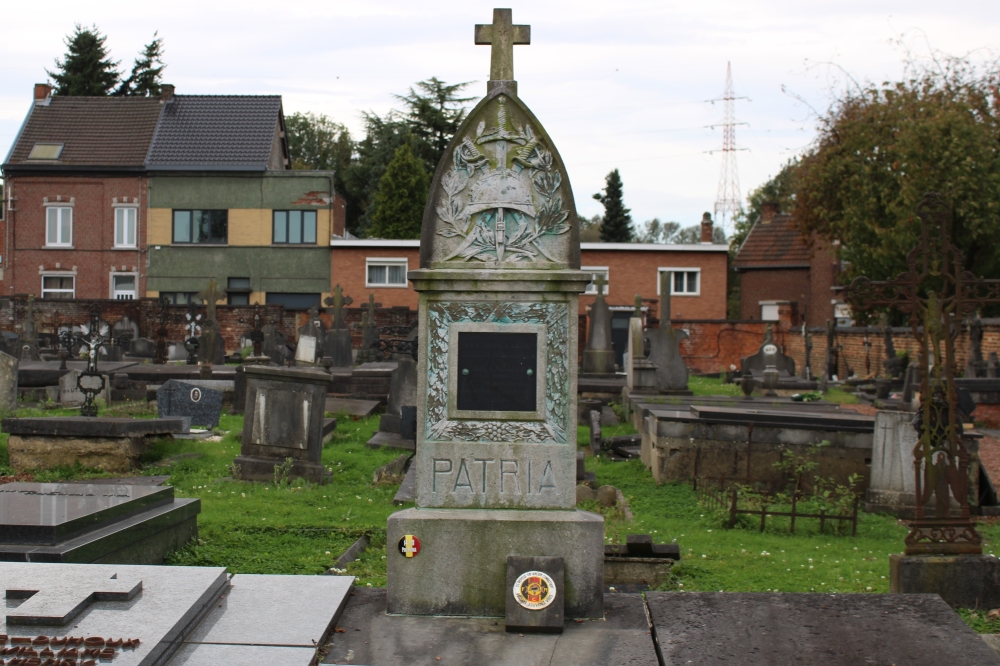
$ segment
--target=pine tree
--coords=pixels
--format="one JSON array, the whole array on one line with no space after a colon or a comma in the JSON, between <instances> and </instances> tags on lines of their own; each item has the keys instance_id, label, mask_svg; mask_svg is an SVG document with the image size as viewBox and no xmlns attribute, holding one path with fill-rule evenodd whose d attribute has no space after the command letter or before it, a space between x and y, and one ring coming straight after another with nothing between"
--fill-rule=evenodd
<instances>
[{"instance_id":1,"label":"pine tree","mask_svg":"<svg viewBox=\"0 0 1000 666\"><path fill-rule=\"evenodd\" d=\"M56 60L57 72L45 70L56 86L55 94L67 96L99 96L109 94L119 82L120 72L116 69L119 63L110 59L108 51L105 46L106 37L100 33L96 26L86 29L76 23L73 35L66 37L67 52L62 61Z\"/></svg>"},{"instance_id":2,"label":"pine tree","mask_svg":"<svg viewBox=\"0 0 1000 666\"><path fill-rule=\"evenodd\" d=\"M162 72L165 67L162 59L163 53L163 40L154 31L154 39L144 47L142 54L135 59L131 73L128 78L123 80L114 94L118 95L141 96L153 97L161 95Z\"/></svg>"},{"instance_id":3,"label":"pine tree","mask_svg":"<svg viewBox=\"0 0 1000 666\"><path fill-rule=\"evenodd\" d=\"M373 199L372 224L369 231L369 237L391 239L419 239L423 214L428 194L429 179L422 161L414 155L411 145L407 142L398 148L380 180Z\"/></svg>"},{"instance_id":4,"label":"pine tree","mask_svg":"<svg viewBox=\"0 0 1000 666\"><path fill-rule=\"evenodd\" d=\"M432 76L430 79L416 83L417 91L411 86L407 95L393 95L407 106L405 117L413 134L420 141L416 146L418 156L423 159L428 173L433 173L447 146L464 119L466 114L465 103L471 101L472 97L459 97L459 93L470 83L448 84Z\"/></svg>"},{"instance_id":5,"label":"pine tree","mask_svg":"<svg viewBox=\"0 0 1000 666\"><path fill-rule=\"evenodd\" d=\"M606 186L603 193L596 193L592 196L604 205L605 211L601 228L601 241L606 242L633 242L633 230L631 224L630 209L624 207L622 192L622 182L619 172L616 168L606 176Z\"/></svg>"}]
</instances>

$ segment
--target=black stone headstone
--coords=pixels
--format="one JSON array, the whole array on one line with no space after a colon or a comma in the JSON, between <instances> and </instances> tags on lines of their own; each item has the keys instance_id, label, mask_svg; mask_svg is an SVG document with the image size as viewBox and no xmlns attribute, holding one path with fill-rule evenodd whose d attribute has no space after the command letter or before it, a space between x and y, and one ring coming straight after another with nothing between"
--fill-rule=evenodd
<instances>
[{"instance_id":1,"label":"black stone headstone","mask_svg":"<svg viewBox=\"0 0 1000 666\"><path fill-rule=\"evenodd\" d=\"M193 425L199 425L213 428L218 425L222 407L223 393L219 390L203 387L172 379L163 384L157 392L157 401L158 413L160 417L177 416L189 416Z\"/></svg>"}]
</instances>

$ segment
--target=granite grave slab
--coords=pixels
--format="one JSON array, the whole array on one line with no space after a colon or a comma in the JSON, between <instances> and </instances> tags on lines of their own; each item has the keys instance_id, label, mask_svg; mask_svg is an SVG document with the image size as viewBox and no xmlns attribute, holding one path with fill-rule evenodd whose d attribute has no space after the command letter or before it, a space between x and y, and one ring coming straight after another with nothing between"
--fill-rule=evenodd
<instances>
[{"instance_id":1,"label":"granite grave slab","mask_svg":"<svg viewBox=\"0 0 1000 666\"><path fill-rule=\"evenodd\" d=\"M749 666L771 666L777 664L809 664L813 666L843 666L849 664L905 664L915 666L958 664L982 666L1000 664L1000 659L938 595L926 594L809 594L646 592L646 598L658 645L666 665L731 663Z\"/></svg>"},{"instance_id":2,"label":"granite grave slab","mask_svg":"<svg viewBox=\"0 0 1000 666\"><path fill-rule=\"evenodd\" d=\"M175 499L173 488L168 486L97 483L33 483L17 482L0 486L0 559L12 561L85 562L107 562L157 564L162 562L166 553L182 546L197 535L197 515L200 511L200 499Z\"/></svg>"}]
</instances>

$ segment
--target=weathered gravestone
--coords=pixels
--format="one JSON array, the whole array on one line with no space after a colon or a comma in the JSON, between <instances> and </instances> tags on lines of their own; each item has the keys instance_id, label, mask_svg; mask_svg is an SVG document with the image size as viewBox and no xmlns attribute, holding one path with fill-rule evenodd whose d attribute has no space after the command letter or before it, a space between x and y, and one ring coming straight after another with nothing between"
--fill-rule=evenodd
<instances>
[{"instance_id":1,"label":"weathered gravestone","mask_svg":"<svg viewBox=\"0 0 1000 666\"><path fill-rule=\"evenodd\" d=\"M528 26L513 26L509 9L496 9L493 25L476 27L477 41L494 45L488 92L459 128L436 169L422 225L420 268L407 275L419 294L416 484L416 508L399 511L388 518L387 609L390 614L505 616L507 556L563 557L566 577L563 594L566 617L603 617L603 517L575 509L577 299L591 278L580 270L579 228L566 168L544 128L518 97L512 70L512 45L526 40Z\"/></svg>"},{"instance_id":2,"label":"weathered gravestone","mask_svg":"<svg viewBox=\"0 0 1000 666\"><path fill-rule=\"evenodd\" d=\"M316 368L276 368L265 366L250 366L245 369L247 388L241 454L233 463L239 467L239 479L273 481L283 475L288 478L300 477L316 483L326 482L331 475L321 463L323 440L325 399L330 378L328 373ZM282 472L280 468L291 458L291 465Z\"/></svg>"},{"instance_id":3,"label":"weathered gravestone","mask_svg":"<svg viewBox=\"0 0 1000 666\"><path fill-rule=\"evenodd\" d=\"M297 364L310 365L315 365L322 355L323 351L324 330L316 307L311 307L308 312L308 320L304 325L298 328L298 339L296 347L295 360Z\"/></svg>"},{"instance_id":4,"label":"weathered gravestone","mask_svg":"<svg viewBox=\"0 0 1000 666\"><path fill-rule=\"evenodd\" d=\"M876 415L869 486L866 492L866 511L892 513L903 516L911 516L916 505L915 477L913 463L914 449L919 438L912 422L914 415L908 412L888 411L878 411Z\"/></svg>"},{"instance_id":5,"label":"weathered gravestone","mask_svg":"<svg viewBox=\"0 0 1000 666\"><path fill-rule=\"evenodd\" d=\"M403 438L404 429L411 432L412 428L404 428L403 415L403 408L417 405L417 362L410 357L400 356L397 367L390 376L390 386L385 413L381 415L379 430L367 443L370 448L383 447L392 447L414 449L415 443L412 438Z\"/></svg>"},{"instance_id":6,"label":"weathered gravestone","mask_svg":"<svg viewBox=\"0 0 1000 666\"><path fill-rule=\"evenodd\" d=\"M78 406L84 403L85 397L78 385L78 379L81 373L80 370L69 370L59 378L59 402L64 405L69 406Z\"/></svg>"},{"instance_id":7,"label":"weathered gravestone","mask_svg":"<svg viewBox=\"0 0 1000 666\"><path fill-rule=\"evenodd\" d=\"M660 277L661 283L661 315L659 328L645 331L644 338L650 345L649 361L656 366L656 389L661 393L668 393L690 395L688 388L688 370L680 352L679 345L681 341L690 338L685 330L672 328L670 319L671 307L670 291L673 278L673 272L663 272Z\"/></svg>"},{"instance_id":8,"label":"weathered gravestone","mask_svg":"<svg viewBox=\"0 0 1000 666\"><path fill-rule=\"evenodd\" d=\"M38 333L35 319L34 302L34 296L29 294L27 304L27 310L24 322L22 326L22 331L19 342L20 348L16 355L21 361L32 360L39 360L38 343Z\"/></svg>"},{"instance_id":9,"label":"weathered gravestone","mask_svg":"<svg viewBox=\"0 0 1000 666\"><path fill-rule=\"evenodd\" d=\"M224 567L172 567L117 564L75 564L19 562L0 562L0 593L12 601L0 621L5 661L10 654L10 664L94 666L111 663L122 666L196 666L214 664L305 666L316 663L317 644L321 646L345 604L354 579L349 576L287 576L228 574Z\"/></svg>"},{"instance_id":10,"label":"weathered gravestone","mask_svg":"<svg viewBox=\"0 0 1000 666\"><path fill-rule=\"evenodd\" d=\"M199 339L197 349L199 362L205 365L225 365L225 344L219 328L216 307L218 301L225 297L225 292L220 291L215 280L209 280L205 289L197 295L202 301L206 308L205 317L201 324L201 335Z\"/></svg>"},{"instance_id":11,"label":"weathered gravestone","mask_svg":"<svg viewBox=\"0 0 1000 666\"><path fill-rule=\"evenodd\" d=\"M333 296L326 299L325 304L331 307L328 311L332 318L331 330L327 331L323 354L331 359L331 367L351 367L354 362L352 351L351 334L344 319L343 308L352 303L353 299L348 296L344 296L340 285L335 285Z\"/></svg>"},{"instance_id":12,"label":"weathered gravestone","mask_svg":"<svg viewBox=\"0 0 1000 666\"><path fill-rule=\"evenodd\" d=\"M290 359L288 341L287 337L277 326L273 319L261 326L261 331L263 336L262 345L262 352L264 356L269 358L271 363L281 366L285 365L286 360Z\"/></svg>"},{"instance_id":13,"label":"weathered gravestone","mask_svg":"<svg viewBox=\"0 0 1000 666\"><path fill-rule=\"evenodd\" d=\"M223 392L215 389L199 386L182 381L171 379L164 383L157 391L157 401L158 415L162 417L190 417L192 425L197 425L213 428L218 425L222 407L223 397Z\"/></svg>"},{"instance_id":14,"label":"weathered gravestone","mask_svg":"<svg viewBox=\"0 0 1000 666\"><path fill-rule=\"evenodd\" d=\"M604 288L607 283L602 273L593 281L597 291L596 299L590 310L587 346L583 353L581 369L583 373L613 375L615 371L615 354L612 343L611 332L611 312L604 295Z\"/></svg>"},{"instance_id":15,"label":"weathered gravestone","mask_svg":"<svg viewBox=\"0 0 1000 666\"><path fill-rule=\"evenodd\" d=\"M758 352L741 360L741 369L744 374L747 370L756 378L764 378L764 372L768 366L773 366L778 372L780 378L794 378L796 374L794 359L784 354L779 346L774 342L771 324L765 326L764 340Z\"/></svg>"},{"instance_id":16,"label":"weathered gravestone","mask_svg":"<svg viewBox=\"0 0 1000 666\"><path fill-rule=\"evenodd\" d=\"M0 413L5 415L17 410L18 384L18 369L19 363L16 358L0 351Z\"/></svg>"},{"instance_id":17,"label":"weathered gravestone","mask_svg":"<svg viewBox=\"0 0 1000 666\"><path fill-rule=\"evenodd\" d=\"M648 359L643 324L641 308L641 295L635 294L635 312L629 321L629 331L628 344L625 356L626 368L626 387L629 393L651 393L656 392L656 373L657 369L654 363Z\"/></svg>"}]
</instances>

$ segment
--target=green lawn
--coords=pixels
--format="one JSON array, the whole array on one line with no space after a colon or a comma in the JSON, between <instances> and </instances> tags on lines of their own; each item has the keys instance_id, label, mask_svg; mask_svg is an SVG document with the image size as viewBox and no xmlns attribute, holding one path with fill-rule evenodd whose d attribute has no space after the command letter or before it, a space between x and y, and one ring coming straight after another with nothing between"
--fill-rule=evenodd
<instances>
[{"instance_id":1,"label":"green lawn","mask_svg":"<svg viewBox=\"0 0 1000 666\"><path fill-rule=\"evenodd\" d=\"M242 417L225 415L220 424L221 441L160 440L151 447L143 474L168 474L178 496L202 499L198 541L169 557L170 564L227 566L234 573L319 574L360 535L369 534L373 544L361 559L347 566L347 572L358 577L361 584L385 586L385 518L400 508L391 505L397 485L372 486L372 471L401 454L395 450L369 450L363 445L378 426L378 416L362 420L341 419L333 440L324 448L323 461L333 472L333 483L323 486L294 482L289 485L232 481L230 464L240 448L235 436L242 429ZM888 592L888 554L901 551L906 528L891 517L862 514L856 539L830 530L819 535L817 520L799 520L795 536L788 533L787 519L770 519L764 533L751 521L728 530L725 517L702 506L689 484L656 485L639 461L615 463L588 456L587 465L600 482L623 490L636 520L626 525L606 509L608 543L622 543L629 533L649 533L660 542L678 541L684 555L665 588L691 591ZM1000 623L988 622L982 609L962 614L977 631L1000 631ZM38 474L39 480L99 476L99 472L77 468ZM1000 544L1000 524L979 524L990 553ZM0 437L0 475L9 475L5 435ZM605 429L605 436L632 432L629 425ZM577 441L584 446L589 431L579 428Z\"/></svg>"},{"instance_id":2,"label":"green lawn","mask_svg":"<svg viewBox=\"0 0 1000 666\"><path fill-rule=\"evenodd\" d=\"M726 396L742 396L742 390L738 384L725 384L721 378L697 376L693 375L688 378L688 387L694 395L699 396L721 395ZM855 404L859 402L856 396L837 387L829 389L823 397L826 401L844 404Z\"/></svg>"}]
</instances>

